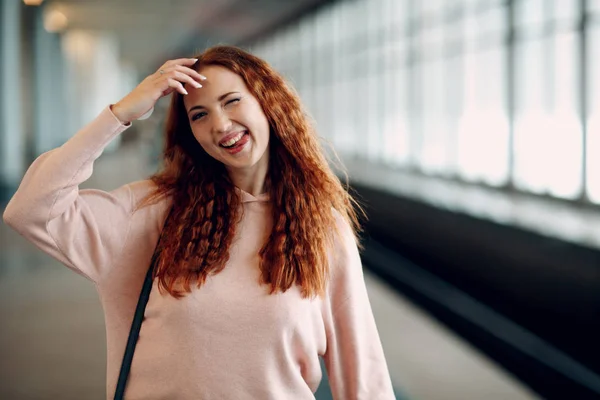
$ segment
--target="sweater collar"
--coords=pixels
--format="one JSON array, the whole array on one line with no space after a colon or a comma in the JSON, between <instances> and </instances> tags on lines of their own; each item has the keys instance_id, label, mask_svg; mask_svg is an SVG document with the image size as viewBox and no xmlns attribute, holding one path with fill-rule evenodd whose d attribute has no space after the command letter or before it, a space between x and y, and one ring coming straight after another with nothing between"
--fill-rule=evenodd
<instances>
[{"instance_id":1,"label":"sweater collar","mask_svg":"<svg viewBox=\"0 0 600 400\"><path fill-rule=\"evenodd\" d=\"M236 189L241 198L242 203L255 202L265 202L269 200L269 194L267 193L263 193L259 195L255 196L243 190L236 187Z\"/></svg>"}]
</instances>

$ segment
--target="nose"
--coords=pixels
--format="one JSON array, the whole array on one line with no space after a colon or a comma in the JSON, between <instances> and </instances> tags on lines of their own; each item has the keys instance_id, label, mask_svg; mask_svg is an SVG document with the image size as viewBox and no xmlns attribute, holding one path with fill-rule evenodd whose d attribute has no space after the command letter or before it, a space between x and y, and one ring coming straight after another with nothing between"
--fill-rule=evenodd
<instances>
[{"instance_id":1,"label":"nose","mask_svg":"<svg viewBox=\"0 0 600 400\"><path fill-rule=\"evenodd\" d=\"M222 133L227 132L231 129L232 125L232 121L225 112L217 112L213 114L213 130L217 133Z\"/></svg>"}]
</instances>

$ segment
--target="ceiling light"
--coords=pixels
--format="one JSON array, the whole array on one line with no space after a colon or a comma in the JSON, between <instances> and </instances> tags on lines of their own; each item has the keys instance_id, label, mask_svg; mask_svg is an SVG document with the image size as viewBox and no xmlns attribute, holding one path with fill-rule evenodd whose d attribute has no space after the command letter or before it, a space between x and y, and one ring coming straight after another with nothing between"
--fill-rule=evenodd
<instances>
[{"instance_id":1,"label":"ceiling light","mask_svg":"<svg viewBox=\"0 0 600 400\"><path fill-rule=\"evenodd\" d=\"M38 6L44 1L42 0L24 0L25 5Z\"/></svg>"},{"instance_id":2,"label":"ceiling light","mask_svg":"<svg viewBox=\"0 0 600 400\"><path fill-rule=\"evenodd\" d=\"M49 10L44 16L44 28L49 32L61 32L67 27L68 21L67 17L61 12L56 10Z\"/></svg>"}]
</instances>

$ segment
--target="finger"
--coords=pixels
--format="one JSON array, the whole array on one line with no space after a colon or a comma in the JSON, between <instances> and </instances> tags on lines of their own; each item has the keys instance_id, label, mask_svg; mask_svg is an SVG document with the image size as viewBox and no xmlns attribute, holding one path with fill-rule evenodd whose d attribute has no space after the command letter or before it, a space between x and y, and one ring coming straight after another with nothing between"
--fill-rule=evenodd
<instances>
[{"instance_id":1,"label":"finger","mask_svg":"<svg viewBox=\"0 0 600 400\"><path fill-rule=\"evenodd\" d=\"M174 79L182 83L183 84L189 84L195 88L200 88L203 86L195 80L190 76L182 72L180 72L176 70L170 70L172 71L165 72L164 76L168 79Z\"/></svg>"},{"instance_id":2,"label":"finger","mask_svg":"<svg viewBox=\"0 0 600 400\"><path fill-rule=\"evenodd\" d=\"M198 59L192 58L179 58L181 59L170 60L164 63L162 67L158 69L164 69L172 67L178 65L192 65L196 63Z\"/></svg>"},{"instance_id":3,"label":"finger","mask_svg":"<svg viewBox=\"0 0 600 400\"><path fill-rule=\"evenodd\" d=\"M172 78L167 78L168 86L172 88L180 93L184 95L187 95L188 93L183 86L182 83Z\"/></svg>"},{"instance_id":4,"label":"finger","mask_svg":"<svg viewBox=\"0 0 600 400\"><path fill-rule=\"evenodd\" d=\"M183 66L179 65L175 65L175 70L182 72L191 76L195 79L200 81L207 80L206 76L205 76L190 68Z\"/></svg>"},{"instance_id":5,"label":"finger","mask_svg":"<svg viewBox=\"0 0 600 400\"><path fill-rule=\"evenodd\" d=\"M184 84L189 84L195 88L200 88L203 86L198 82L192 77L182 72L177 71L173 71L173 77Z\"/></svg>"}]
</instances>

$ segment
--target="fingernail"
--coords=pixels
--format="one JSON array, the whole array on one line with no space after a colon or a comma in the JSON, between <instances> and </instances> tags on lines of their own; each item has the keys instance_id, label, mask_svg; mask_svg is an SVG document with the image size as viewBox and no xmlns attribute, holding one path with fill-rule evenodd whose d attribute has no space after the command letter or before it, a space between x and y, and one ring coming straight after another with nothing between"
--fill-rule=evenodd
<instances>
[{"instance_id":1,"label":"fingernail","mask_svg":"<svg viewBox=\"0 0 600 400\"><path fill-rule=\"evenodd\" d=\"M184 88L183 90L184 94L187 95L188 95L188 93Z\"/></svg>"},{"instance_id":2,"label":"fingernail","mask_svg":"<svg viewBox=\"0 0 600 400\"><path fill-rule=\"evenodd\" d=\"M207 77L203 76L205 75L200 75L200 78L203 80L207 80Z\"/></svg>"},{"instance_id":3,"label":"fingernail","mask_svg":"<svg viewBox=\"0 0 600 400\"><path fill-rule=\"evenodd\" d=\"M194 58L191 60L194 60L194 64L195 63L199 60Z\"/></svg>"},{"instance_id":4,"label":"fingernail","mask_svg":"<svg viewBox=\"0 0 600 400\"><path fill-rule=\"evenodd\" d=\"M194 87L196 88L200 88L203 86L199 83L194 81L193 84Z\"/></svg>"}]
</instances>

